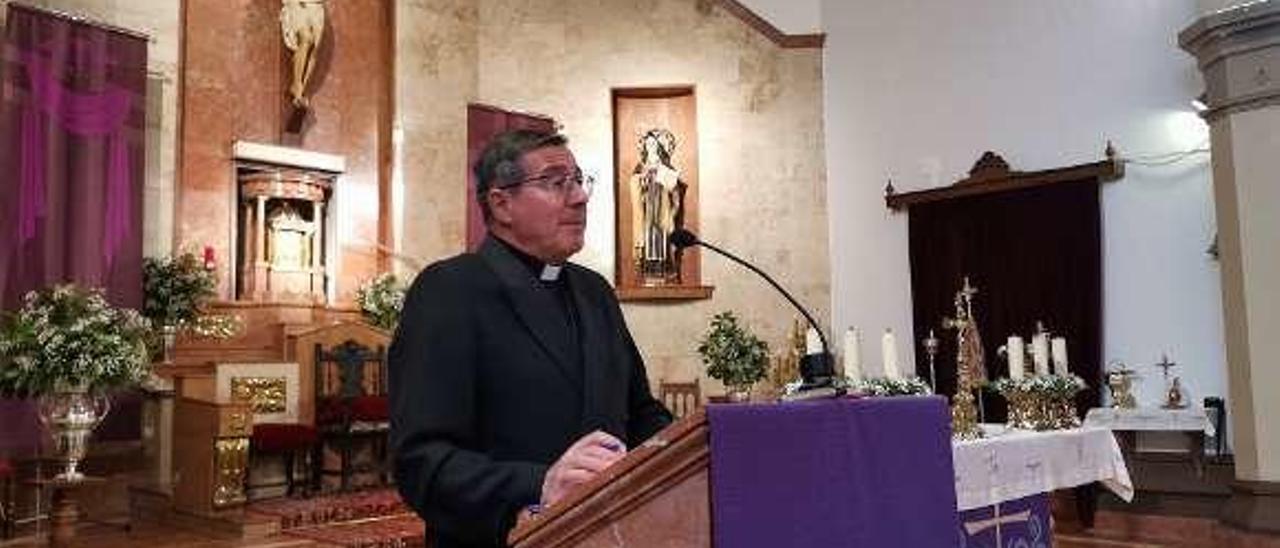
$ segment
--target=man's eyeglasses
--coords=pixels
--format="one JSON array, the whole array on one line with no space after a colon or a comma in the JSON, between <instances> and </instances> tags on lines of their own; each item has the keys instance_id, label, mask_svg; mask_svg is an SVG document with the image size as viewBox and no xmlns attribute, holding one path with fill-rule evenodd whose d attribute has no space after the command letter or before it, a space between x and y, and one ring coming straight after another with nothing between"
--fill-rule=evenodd
<instances>
[{"instance_id":1,"label":"man's eyeglasses","mask_svg":"<svg viewBox=\"0 0 1280 548\"><path fill-rule=\"evenodd\" d=\"M594 177L583 174L580 169L571 173L559 174L550 174L531 177L517 183L500 187L502 189L511 189L526 185L537 186L560 195L563 198L567 199L574 187L580 187L589 200L595 183Z\"/></svg>"}]
</instances>

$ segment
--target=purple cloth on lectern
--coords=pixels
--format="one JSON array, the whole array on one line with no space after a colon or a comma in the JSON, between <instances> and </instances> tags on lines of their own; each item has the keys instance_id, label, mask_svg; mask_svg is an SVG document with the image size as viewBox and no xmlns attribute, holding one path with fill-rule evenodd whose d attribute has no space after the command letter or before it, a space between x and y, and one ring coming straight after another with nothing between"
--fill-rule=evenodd
<instances>
[{"instance_id":1,"label":"purple cloth on lectern","mask_svg":"<svg viewBox=\"0 0 1280 548\"><path fill-rule=\"evenodd\" d=\"M958 522L949 414L945 399L938 397L904 397L892 398L839 399L775 404L729 404L709 405L713 544L719 548L768 547L875 547L950 548L957 545Z\"/></svg>"},{"instance_id":2,"label":"purple cloth on lectern","mask_svg":"<svg viewBox=\"0 0 1280 548\"><path fill-rule=\"evenodd\" d=\"M1052 548L1052 537L1050 530L1050 507L1048 493L1042 493L990 506L971 509L961 513L961 536L964 541L960 548L994 548L1007 547Z\"/></svg>"}]
</instances>

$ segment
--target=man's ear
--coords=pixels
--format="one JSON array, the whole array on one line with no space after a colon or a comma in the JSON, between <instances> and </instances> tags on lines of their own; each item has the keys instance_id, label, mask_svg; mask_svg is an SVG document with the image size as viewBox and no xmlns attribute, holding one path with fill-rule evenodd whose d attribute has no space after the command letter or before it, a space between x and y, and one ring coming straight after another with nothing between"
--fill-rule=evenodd
<instances>
[{"instance_id":1,"label":"man's ear","mask_svg":"<svg viewBox=\"0 0 1280 548\"><path fill-rule=\"evenodd\" d=\"M487 194L487 199L490 211L493 221L505 225L511 224L511 200L512 196L507 192L496 189L490 189Z\"/></svg>"}]
</instances>

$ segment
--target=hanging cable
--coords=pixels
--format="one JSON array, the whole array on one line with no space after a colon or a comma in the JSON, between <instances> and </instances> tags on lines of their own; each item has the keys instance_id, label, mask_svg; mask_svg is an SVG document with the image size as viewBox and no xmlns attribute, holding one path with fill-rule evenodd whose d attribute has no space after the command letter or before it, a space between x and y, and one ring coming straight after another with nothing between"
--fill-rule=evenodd
<instances>
[{"instance_id":1,"label":"hanging cable","mask_svg":"<svg viewBox=\"0 0 1280 548\"><path fill-rule=\"evenodd\" d=\"M1194 148L1186 150L1152 155L1144 155L1122 156L1119 159L1126 164L1129 164L1148 167L1156 167L1174 164L1196 155L1210 153L1207 138Z\"/></svg>"}]
</instances>

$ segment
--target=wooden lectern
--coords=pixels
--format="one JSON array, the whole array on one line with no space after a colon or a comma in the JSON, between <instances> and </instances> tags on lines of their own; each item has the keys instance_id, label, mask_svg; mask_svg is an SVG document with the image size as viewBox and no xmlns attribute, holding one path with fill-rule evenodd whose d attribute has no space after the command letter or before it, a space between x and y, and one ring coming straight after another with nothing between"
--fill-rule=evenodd
<instances>
[{"instance_id":1,"label":"wooden lectern","mask_svg":"<svg viewBox=\"0 0 1280 548\"><path fill-rule=\"evenodd\" d=\"M763 405L720 405L701 410L663 430L596 478L529 522L518 524L508 537L512 546L545 548L640 546L700 547L721 546L903 546L926 548L955 546L959 529L948 409L945 398L934 397L842 398Z\"/></svg>"},{"instance_id":2,"label":"wooden lectern","mask_svg":"<svg viewBox=\"0 0 1280 548\"><path fill-rule=\"evenodd\" d=\"M656 434L605 472L532 520L519 524L509 535L509 543L516 548L647 546L712 546L709 470L710 458L709 432L706 411L704 407Z\"/></svg>"}]
</instances>

